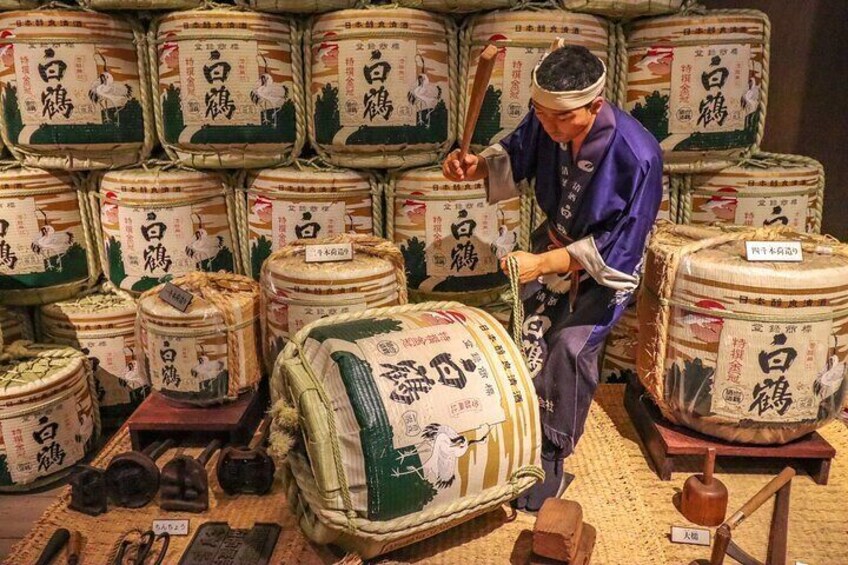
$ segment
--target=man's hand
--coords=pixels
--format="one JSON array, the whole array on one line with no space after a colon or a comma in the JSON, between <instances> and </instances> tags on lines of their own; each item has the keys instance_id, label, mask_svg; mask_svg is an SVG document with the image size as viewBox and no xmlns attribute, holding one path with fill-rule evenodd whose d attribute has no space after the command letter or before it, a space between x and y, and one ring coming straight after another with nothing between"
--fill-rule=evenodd
<instances>
[{"instance_id":1,"label":"man's hand","mask_svg":"<svg viewBox=\"0 0 848 565\"><path fill-rule=\"evenodd\" d=\"M442 171L445 178L454 182L469 181L475 181L485 179L488 175L488 168L485 159L468 153L462 161L458 160L460 151L457 149L450 153L446 158L442 166Z\"/></svg>"},{"instance_id":2,"label":"man's hand","mask_svg":"<svg viewBox=\"0 0 848 565\"><path fill-rule=\"evenodd\" d=\"M516 251L501 259L500 266L502 271L509 277L509 271L507 261L510 257L514 257L518 261L519 282L523 284L533 281L544 275L545 262L543 256L530 253L523 251Z\"/></svg>"}]
</instances>

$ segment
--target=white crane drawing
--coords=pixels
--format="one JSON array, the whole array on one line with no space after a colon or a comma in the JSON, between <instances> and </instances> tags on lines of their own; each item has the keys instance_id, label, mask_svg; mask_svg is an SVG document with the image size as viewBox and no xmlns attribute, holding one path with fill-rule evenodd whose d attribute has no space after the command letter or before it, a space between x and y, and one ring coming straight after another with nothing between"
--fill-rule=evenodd
<instances>
[{"instance_id":1,"label":"white crane drawing","mask_svg":"<svg viewBox=\"0 0 848 565\"><path fill-rule=\"evenodd\" d=\"M194 233L193 240L186 246L185 251L186 255L194 260L198 269L203 261L210 261L215 258L224 246L224 238L221 236L215 236L209 235L206 229L204 229L201 217L197 213L192 213L198 220L198 228Z\"/></svg>"},{"instance_id":2,"label":"white crane drawing","mask_svg":"<svg viewBox=\"0 0 848 565\"><path fill-rule=\"evenodd\" d=\"M68 231L57 232L48 222L46 213L40 209L39 211L44 217L44 221L45 225L39 229L40 235L32 242L31 249L43 259L45 263L46 271L55 270L60 271L62 267L61 263L62 259L74 242L74 236L72 232Z\"/></svg>"},{"instance_id":3,"label":"white crane drawing","mask_svg":"<svg viewBox=\"0 0 848 565\"><path fill-rule=\"evenodd\" d=\"M272 110L271 118L269 122L264 122L265 118L263 114L263 123L269 123L276 127L277 125L277 116L283 105L289 100L289 91L288 87L282 84L275 83L274 79L268 71L268 66L267 61L263 55L258 56L262 58L263 64L263 71L250 94L251 101L256 105L264 112Z\"/></svg>"},{"instance_id":4,"label":"white crane drawing","mask_svg":"<svg viewBox=\"0 0 848 565\"><path fill-rule=\"evenodd\" d=\"M485 442L491 430L488 424L482 425L486 430L480 439L469 440L455 431L451 426L433 423L426 426L421 435L425 443L429 445L431 450L429 456L420 467L407 466L405 471L395 469L391 475L395 478L413 473L440 489L448 488L454 483L458 469L458 460L466 454L471 445ZM402 465L406 458L418 453L417 445L409 451L400 453L398 462Z\"/></svg>"},{"instance_id":5,"label":"white crane drawing","mask_svg":"<svg viewBox=\"0 0 848 565\"><path fill-rule=\"evenodd\" d=\"M97 53L94 58L99 57L102 61L103 67L103 71L89 90L89 96L90 100L99 106L104 114L104 119L108 122L113 121L110 116L108 110L113 109L116 123L120 127L120 111L133 97L132 87L126 84L119 83L115 82L114 77L106 65L106 60L101 54Z\"/></svg>"},{"instance_id":6,"label":"white crane drawing","mask_svg":"<svg viewBox=\"0 0 848 565\"><path fill-rule=\"evenodd\" d=\"M416 57L419 69L416 86L408 92L408 100L414 107L416 111L416 125L423 125L429 128L431 115L441 98L442 92L441 87L431 84L426 73L425 63L422 56L419 53Z\"/></svg>"}]
</instances>

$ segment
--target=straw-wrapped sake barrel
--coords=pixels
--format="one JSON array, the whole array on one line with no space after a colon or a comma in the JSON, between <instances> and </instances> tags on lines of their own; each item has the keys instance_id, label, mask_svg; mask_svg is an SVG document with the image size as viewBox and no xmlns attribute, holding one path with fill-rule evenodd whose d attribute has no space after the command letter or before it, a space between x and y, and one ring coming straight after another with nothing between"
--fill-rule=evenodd
<instances>
[{"instance_id":1,"label":"straw-wrapped sake barrel","mask_svg":"<svg viewBox=\"0 0 848 565\"><path fill-rule=\"evenodd\" d=\"M260 282L261 290L262 339L265 367L269 370L287 341L310 322L324 317L363 311L370 308L407 304L406 280L402 254L390 242L373 236L342 234L313 241L299 240L273 253L263 265ZM352 246L353 259L337 262L306 262L307 248L313 244L343 244Z\"/></svg>"},{"instance_id":2,"label":"straw-wrapped sake barrel","mask_svg":"<svg viewBox=\"0 0 848 565\"><path fill-rule=\"evenodd\" d=\"M69 173L12 166L0 170L0 303L18 305L38 304L69 298L96 280L99 275L96 247L93 241L84 193L77 190L77 179Z\"/></svg>"},{"instance_id":3,"label":"straw-wrapped sake barrel","mask_svg":"<svg viewBox=\"0 0 848 565\"><path fill-rule=\"evenodd\" d=\"M681 193L681 223L702 224L717 223L743 225L754 227L786 226L798 231L819 232L821 227L824 184L824 174L822 165L813 159L795 155L766 154L762 153L740 164L715 172L708 172L676 177Z\"/></svg>"},{"instance_id":4,"label":"straw-wrapped sake barrel","mask_svg":"<svg viewBox=\"0 0 848 565\"><path fill-rule=\"evenodd\" d=\"M528 112L530 101L531 72L535 66L557 37L564 37L569 44L586 47L606 64L608 69L607 96L611 96L615 72L613 43L611 39L611 24L595 16L571 13L560 10L522 10L494 12L473 17L462 34L460 52L462 89L461 116L457 123L460 137L480 54L487 45L492 44L498 47L498 53L472 140L473 150L478 151L498 141L514 130Z\"/></svg>"},{"instance_id":5,"label":"straw-wrapped sake barrel","mask_svg":"<svg viewBox=\"0 0 848 565\"><path fill-rule=\"evenodd\" d=\"M251 8L261 12L306 14L327 12L352 8L369 4L371 0L240 0L236 3L247 4Z\"/></svg>"},{"instance_id":6,"label":"straw-wrapped sake barrel","mask_svg":"<svg viewBox=\"0 0 848 565\"><path fill-rule=\"evenodd\" d=\"M410 8L416 8L433 12L444 12L452 14L456 14L469 13L502 8L507 8L521 3L521 0L397 0L398 5Z\"/></svg>"},{"instance_id":7,"label":"straw-wrapped sake barrel","mask_svg":"<svg viewBox=\"0 0 848 565\"><path fill-rule=\"evenodd\" d=\"M314 239L349 233L379 235L382 229L382 205L378 185L372 175L364 172L297 163L296 167L268 169L247 173L243 195L236 201L239 207L247 206L239 213L247 226L247 237L242 240L245 271L258 280L262 264L271 253L298 239Z\"/></svg>"},{"instance_id":8,"label":"straw-wrapped sake barrel","mask_svg":"<svg viewBox=\"0 0 848 565\"><path fill-rule=\"evenodd\" d=\"M452 182L445 179L439 168L426 168L394 173L387 188L388 236L402 250L410 295L413 301L440 299L458 300L471 306L493 302L509 284L500 268L498 260L518 248L527 236L523 215L529 215L529 209L522 215L522 198L517 197L494 204L487 203L484 182Z\"/></svg>"},{"instance_id":9,"label":"straw-wrapped sake barrel","mask_svg":"<svg viewBox=\"0 0 848 565\"><path fill-rule=\"evenodd\" d=\"M97 193L91 196L94 220L98 222L103 268L112 283L123 290L140 293L172 277L195 271L237 271L240 267L238 259L239 248L235 241L236 227L232 190L222 175L210 172L152 167L108 172L100 178Z\"/></svg>"},{"instance_id":10,"label":"straw-wrapped sake barrel","mask_svg":"<svg viewBox=\"0 0 848 565\"><path fill-rule=\"evenodd\" d=\"M139 23L122 17L79 10L49 10L8 12L0 14L0 87L2 94L0 125L3 141L17 159L28 165L71 170L102 169L129 165L140 162L151 152L154 133L143 33Z\"/></svg>"},{"instance_id":11,"label":"straw-wrapped sake barrel","mask_svg":"<svg viewBox=\"0 0 848 565\"><path fill-rule=\"evenodd\" d=\"M667 418L697 431L731 441L760 444L783 444L823 426L840 412L846 393L846 362L848 358L848 246L831 238L794 232L788 229L714 228L665 224L654 230L646 257L643 286L639 301L639 378ZM746 258L746 241L766 241L776 257L803 258L797 262L749 262ZM803 251L799 255L787 250L784 242L802 240ZM764 254L751 250L752 259Z\"/></svg>"},{"instance_id":12,"label":"straw-wrapped sake barrel","mask_svg":"<svg viewBox=\"0 0 848 565\"><path fill-rule=\"evenodd\" d=\"M381 168L429 164L438 160L454 142L457 103L456 30L451 18L417 10L390 6L363 10L345 10L315 17L305 39L309 136L313 146L327 161L340 166Z\"/></svg>"},{"instance_id":13,"label":"straw-wrapped sake barrel","mask_svg":"<svg viewBox=\"0 0 848 565\"><path fill-rule=\"evenodd\" d=\"M188 404L209 405L236 399L240 393L255 389L261 378L259 342L259 299L258 284L247 276L219 273L202 273L196 272L174 279L171 283L192 294L193 298L184 313L158 296L162 286L147 291L139 298L137 339L141 346L141 365L153 388L167 398Z\"/></svg>"},{"instance_id":14,"label":"straw-wrapped sake barrel","mask_svg":"<svg viewBox=\"0 0 848 565\"><path fill-rule=\"evenodd\" d=\"M366 559L429 537L507 502L543 476L540 466L541 431L538 399L520 352L499 322L483 312L457 303L425 303L328 318L314 323L290 343L276 363L271 385L273 399L284 397L296 407L304 440L280 464L291 507L306 535L318 544L333 543ZM272 435L272 445L283 443L276 430Z\"/></svg>"},{"instance_id":15,"label":"straw-wrapped sake barrel","mask_svg":"<svg viewBox=\"0 0 848 565\"><path fill-rule=\"evenodd\" d=\"M635 378L639 328L636 305L635 304L627 308L619 320L612 328L605 344L601 366L601 381L609 383L626 383L631 376Z\"/></svg>"},{"instance_id":16,"label":"straw-wrapped sake barrel","mask_svg":"<svg viewBox=\"0 0 848 565\"><path fill-rule=\"evenodd\" d=\"M41 307L39 315L40 339L48 343L55 343L74 347L87 355L92 365L101 420L105 428L114 428L120 426L142 401L150 388L145 378L139 371L135 356L135 335L136 303L129 298L109 293L96 292L65 301L55 303Z\"/></svg>"},{"instance_id":17,"label":"straw-wrapped sake barrel","mask_svg":"<svg viewBox=\"0 0 848 565\"><path fill-rule=\"evenodd\" d=\"M80 4L89 8L97 10L148 10L152 11L163 10L181 10L195 8L203 4L203 0L78 0Z\"/></svg>"},{"instance_id":18,"label":"straw-wrapped sake barrel","mask_svg":"<svg viewBox=\"0 0 848 565\"><path fill-rule=\"evenodd\" d=\"M0 307L0 347L10 344L18 340L26 340L33 341L35 337L32 320L28 311L26 308L7 307Z\"/></svg>"},{"instance_id":19,"label":"straw-wrapped sake barrel","mask_svg":"<svg viewBox=\"0 0 848 565\"><path fill-rule=\"evenodd\" d=\"M759 145L764 129L767 95L770 25L766 14L752 10L726 10L639 20L630 24L625 45L619 45L628 71L619 77L619 88L626 91L625 108L657 138L664 152L664 163L686 170L707 168L703 160L734 159L750 153Z\"/></svg>"},{"instance_id":20,"label":"straw-wrapped sake barrel","mask_svg":"<svg viewBox=\"0 0 848 565\"><path fill-rule=\"evenodd\" d=\"M93 450L100 432L100 424L96 401L93 396L93 380L89 363L83 354L70 348L51 346L19 341L5 349L0 356L0 491L17 492L35 489L63 477L75 463L79 462Z\"/></svg>"},{"instance_id":21,"label":"straw-wrapped sake barrel","mask_svg":"<svg viewBox=\"0 0 848 565\"><path fill-rule=\"evenodd\" d=\"M585 12L618 19L626 19L645 16L667 14L679 11L685 0L561 0L561 4L565 9L578 12Z\"/></svg>"},{"instance_id":22,"label":"straw-wrapped sake barrel","mask_svg":"<svg viewBox=\"0 0 848 565\"><path fill-rule=\"evenodd\" d=\"M302 96L301 33L293 20L272 15L218 8L169 13L154 21L148 35L159 140L168 155L188 165L209 168L247 168L271 166L286 162L297 156L305 139Z\"/></svg>"}]
</instances>

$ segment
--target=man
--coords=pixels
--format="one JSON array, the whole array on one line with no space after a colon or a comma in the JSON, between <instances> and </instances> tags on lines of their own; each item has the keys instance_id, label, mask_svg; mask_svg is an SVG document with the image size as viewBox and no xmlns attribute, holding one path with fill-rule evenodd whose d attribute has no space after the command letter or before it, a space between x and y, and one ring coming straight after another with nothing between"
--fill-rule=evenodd
<instances>
[{"instance_id":1,"label":"man","mask_svg":"<svg viewBox=\"0 0 848 565\"><path fill-rule=\"evenodd\" d=\"M490 203L517 196L519 183L535 181L535 198L548 220L532 234L533 253L517 252L511 254L518 262L525 313L522 344L539 398L543 430L542 459L547 478L516 501L519 508L535 512L548 497L560 496L563 488L562 460L572 453L581 434L599 378L599 356L605 337L627 307L639 282L644 248L662 199L662 155L657 141L632 117L601 98L607 74L603 63L583 47L563 46L560 39L532 72L530 111L513 133L477 156L469 155L460 163L456 150L443 162L444 177L456 181L488 179L487 190ZM506 270L506 257L500 267Z\"/></svg>"}]
</instances>

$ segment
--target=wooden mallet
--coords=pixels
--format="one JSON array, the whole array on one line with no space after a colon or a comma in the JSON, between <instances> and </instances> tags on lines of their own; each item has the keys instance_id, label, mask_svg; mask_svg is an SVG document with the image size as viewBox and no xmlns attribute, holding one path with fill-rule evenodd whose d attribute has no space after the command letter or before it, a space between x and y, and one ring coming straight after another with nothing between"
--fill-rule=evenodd
<instances>
[{"instance_id":1,"label":"wooden mallet","mask_svg":"<svg viewBox=\"0 0 848 565\"><path fill-rule=\"evenodd\" d=\"M470 93L469 102L460 149L459 160L461 163L468 153L473 135L479 116L486 91L488 87L498 50L495 45L488 45L482 52L478 61L474 82Z\"/></svg>"}]
</instances>

